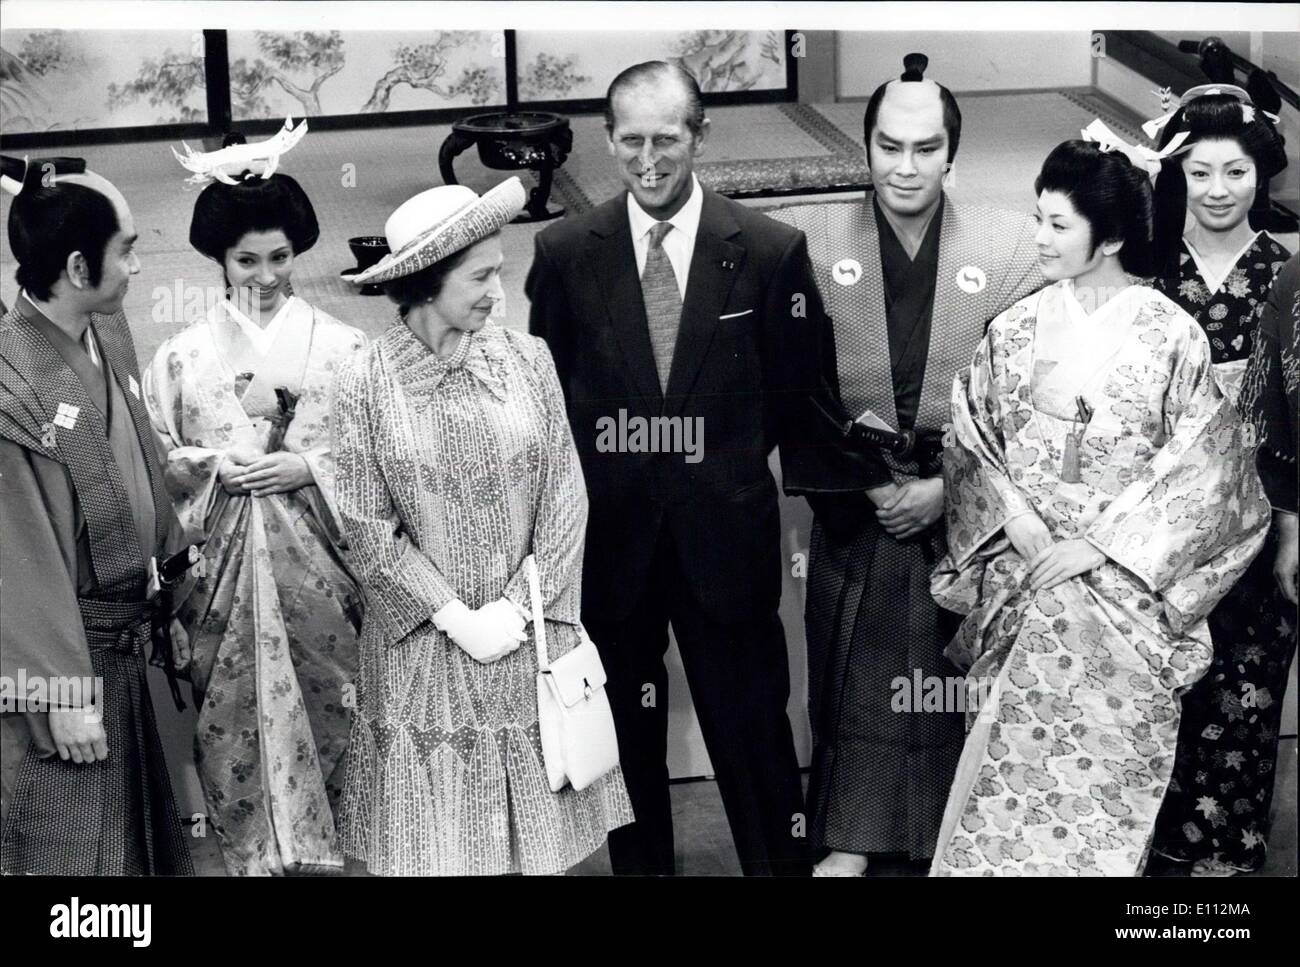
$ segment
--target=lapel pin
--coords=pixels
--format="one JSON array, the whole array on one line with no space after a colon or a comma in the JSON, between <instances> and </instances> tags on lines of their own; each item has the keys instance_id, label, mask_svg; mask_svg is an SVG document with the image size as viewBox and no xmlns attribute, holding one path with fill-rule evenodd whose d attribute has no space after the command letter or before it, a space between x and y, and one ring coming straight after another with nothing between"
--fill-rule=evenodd
<instances>
[{"instance_id":1,"label":"lapel pin","mask_svg":"<svg viewBox=\"0 0 1300 967\"><path fill-rule=\"evenodd\" d=\"M987 281L984 271L975 265L967 265L959 269L956 278L956 284L964 292L971 294L976 294L982 291L986 287Z\"/></svg>"},{"instance_id":2,"label":"lapel pin","mask_svg":"<svg viewBox=\"0 0 1300 967\"><path fill-rule=\"evenodd\" d=\"M75 428L79 413L79 407L64 403L59 403L53 421L55 425L67 429L71 429Z\"/></svg>"},{"instance_id":3,"label":"lapel pin","mask_svg":"<svg viewBox=\"0 0 1300 967\"><path fill-rule=\"evenodd\" d=\"M724 259L721 263L721 267L726 270L732 270L736 267L734 261Z\"/></svg>"},{"instance_id":4,"label":"lapel pin","mask_svg":"<svg viewBox=\"0 0 1300 967\"><path fill-rule=\"evenodd\" d=\"M832 279L837 283L843 286L853 286L862 276L862 266L860 262L851 258L846 258L836 262L831 271Z\"/></svg>"}]
</instances>

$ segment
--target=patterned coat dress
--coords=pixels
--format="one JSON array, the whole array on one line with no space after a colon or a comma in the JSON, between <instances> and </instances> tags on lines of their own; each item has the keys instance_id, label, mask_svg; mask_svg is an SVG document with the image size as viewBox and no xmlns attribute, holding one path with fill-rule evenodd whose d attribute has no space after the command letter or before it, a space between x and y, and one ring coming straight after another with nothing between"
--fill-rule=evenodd
<instances>
[{"instance_id":1,"label":"patterned coat dress","mask_svg":"<svg viewBox=\"0 0 1300 967\"><path fill-rule=\"evenodd\" d=\"M1281 714L1295 630L1295 609L1280 596L1272 571L1275 537L1208 618L1215 651L1210 671L1183 699L1184 714L1177 764L1157 830L1156 848L1163 856L1182 861L1215 859L1241 870L1257 869L1263 863ZM1177 285L1166 285L1167 294L1200 323L1209 340L1215 374L1227 395L1236 402L1255 340L1258 316L1274 280L1290 253L1265 232L1252 238L1221 281L1210 278L1191 244L1183 241Z\"/></svg>"},{"instance_id":2,"label":"patterned coat dress","mask_svg":"<svg viewBox=\"0 0 1300 967\"><path fill-rule=\"evenodd\" d=\"M881 528L863 489L890 481L900 484L936 470L890 459L866 476L829 470L825 478L800 481L814 511L806 612L809 672L809 711L814 740L813 766L808 795L813 846L859 853L901 853L916 861L930 858L964 734L960 711L896 710L898 680L961 678L942 656L959 620L930 598L929 575L946 548L942 522L906 542L896 540ZM868 195L868 202L793 206L772 215L805 231L822 301L832 319L838 386L845 410L854 418L868 408L890 425L937 440L949 420L949 390L953 375L968 362L991 317L1043 283L1036 266L1032 221L1022 214L958 205L945 197L924 244L911 262Z\"/></svg>"},{"instance_id":3,"label":"patterned coat dress","mask_svg":"<svg viewBox=\"0 0 1300 967\"><path fill-rule=\"evenodd\" d=\"M1049 401L1041 383L1040 333L1070 325L1066 317L1083 313L1066 283L1056 283L1002 313L953 387L954 445L944 451L950 551L933 578L936 599L967 614L948 654L967 671L975 712L946 810L931 875L1135 875L1140 873L1173 765L1181 691L1206 672L1211 648L1205 617L1248 566L1263 543L1270 514L1239 416L1211 374L1209 343L1193 319L1154 289L1132 285L1100 308L1069 340L1109 338L1099 366L1051 399L1085 400L1092 413L1086 421ZM1055 540L1084 539L1107 555L1101 566L1049 588L1028 590L1028 566L1002 530L1007 520L1028 510L1038 514ZM1069 367L1068 355L1051 361Z\"/></svg>"},{"instance_id":4,"label":"patterned coat dress","mask_svg":"<svg viewBox=\"0 0 1300 967\"><path fill-rule=\"evenodd\" d=\"M343 559L341 527L334 506L328 394L335 368L364 345L364 335L293 296L262 330L226 301L161 346L144 378L145 396L156 429L167 450L167 483L178 514L194 540L204 539L201 576L179 612L190 636L192 658L188 669L197 705L195 757L209 817L231 876L341 870L344 863L335 843L334 814L342 785L343 757L351 723L347 697L356 673L361 594ZM217 473L231 450L255 457L279 450L301 455L312 475L311 483L295 491L259 497L226 494Z\"/></svg>"},{"instance_id":5,"label":"patterned coat dress","mask_svg":"<svg viewBox=\"0 0 1300 967\"><path fill-rule=\"evenodd\" d=\"M597 850L609 832L634 818L618 769L581 791L550 792L538 732L535 644L530 640L496 663L480 664L431 623L432 614L456 598L473 610L504 596L530 613L524 559L533 553L539 568L551 661L578 644L586 492L550 353L543 341L494 324L462 337L451 357L438 357L400 320L342 369L335 384L334 416L339 506L368 603L360 640L361 672L340 823L343 848L381 875L543 874L561 872Z\"/></svg>"}]
</instances>

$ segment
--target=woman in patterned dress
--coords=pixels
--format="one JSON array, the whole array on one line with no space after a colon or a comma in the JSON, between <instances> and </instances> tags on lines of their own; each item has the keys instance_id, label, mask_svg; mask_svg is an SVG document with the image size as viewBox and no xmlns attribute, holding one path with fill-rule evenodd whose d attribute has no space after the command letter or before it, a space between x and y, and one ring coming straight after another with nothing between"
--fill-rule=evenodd
<instances>
[{"instance_id":1,"label":"woman in patterned dress","mask_svg":"<svg viewBox=\"0 0 1300 967\"><path fill-rule=\"evenodd\" d=\"M595 851L611 830L633 820L621 773L616 769L583 790L550 791L538 733L537 658L525 626L532 616L524 561L531 553L538 563L550 659L578 645L581 570L587 507L586 489L549 350L542 340L503 327L487 318L502 299L500 229L523 207L523 187L513 177L480 198L463 186L436 187L407 200L389 219L385 230L393 254L352 279L356 283L381 282L400 309L392 327L338 373L334 402L339 504L368 604L361 635L361 673L341 818L342 847L374 873L388 875L559 874Z\"/></svg>"},{"instance_id":2,"label":"woman in patterned dress","mask_svg":"<svg viewBox=\"0 0 1300 967\"><path fill-rule=\"evenodd\" d=\"M309 199L295 180L281 172L263 176L269 157L240 172L225 172L236 184L214 180L197 196L191 227L190 244L223 268L224 296L205 316L163 343L144 375L145 397L156 429L167 450L167 483L179 516L194 540L205 540L199 580L180 613L193 647L188 669L198 711L194 753L208 813L230 875L254 875L342 871L333 813L339 798L350 719L347 697L356 672L361 593L342 557L341 527L334 504L328 397L334 367L364 346L364 335L293 295L290 280L295 259L313 246L320 231ZM194 171L209 156L189 155L187 167Z\"/></svg>"},{"instance_id":3,"label":"woman in patterned dress","mask_svg":"<svg viewBox=\"0 0 1300 967\"><path fill-rule=\"evenodd\" d=\"M1281 711L1290 658L1294 611L1281 597L1272 574L1274 535L1269 546L1208 617L1215 655L1210 671L1183 698L1184 714L1175 771L1157 829L1155 849L1162 857L1192 864L1192 875L1225 875L1258 869L1263 864ZM1158 287L1196 319L1209 338L1215 375L1224 391L1236 403L1253 346L1258 311L1267 298L1271 284L1290 253L1267 233L1253 231L1247 217L1257 190L1286 165L1281 140L1267 116L1254 108L1244 90L1224 85L1192 89L1164 128L1163 144L1185 131L1190 149L1167 163L1157 188Z\"/></svg>"},{"instance_id":4,"label":"woman in patterned dress","mask_svg":"<svg viewBox=\"0 0 1300 967\"><path fill-rule=\"evenodd\" d=\"M966 615L947 654L968 672L968 687L977 704L942 824L932 875L1133 875L1140 872L1173 762L1179 715L1178 691L1203 674L1211 655L1204 617L1260 549L1269 511L1236 413L1211 376L1209 343L1193 319L1160 293L1135 281L1148 270L1151 198L1146 173L1115 150L1070 140L1051 152L1037 181L1041 271L1053 283L998 316L953 390L953 444L944 452L949 551L931 580L938 602Z\"/></svg>"}]
</instances>

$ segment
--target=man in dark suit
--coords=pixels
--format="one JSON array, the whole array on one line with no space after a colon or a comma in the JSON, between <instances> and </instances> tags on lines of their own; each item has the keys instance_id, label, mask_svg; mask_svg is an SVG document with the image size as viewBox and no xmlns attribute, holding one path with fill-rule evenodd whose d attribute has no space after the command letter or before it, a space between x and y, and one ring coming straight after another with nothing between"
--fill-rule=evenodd
<instances>
[{"instance_id":1,"label":"man in dark suit","mask_svg":"<svg viewBox=\"0 0 1300 967\"><path fill-rule=\"evenodd\" d=\"M610 834L610 853L615 873L672 874L675 864L666 760L668 697L664 656L671 624L745 874L804 874L809 871L798 765L786 707L789 691L788 660L778 612L781 576L777 490L767 460L778 441L784 456L811 441L806 412L808 390L820 380L819 342L828 332L802 233L701 187L691 169L709 134L697 84L687 73L660 61L630 67L612 82L605 107L609 147L627 191L587 214L567 218L538 235L527 290L531 302L530 329L549 343L561 381L591 500L584 569L583 619L606 665L625 778L638 822ZM661 444L693 439L696 451Z\"/></svg>"}]
</instances>

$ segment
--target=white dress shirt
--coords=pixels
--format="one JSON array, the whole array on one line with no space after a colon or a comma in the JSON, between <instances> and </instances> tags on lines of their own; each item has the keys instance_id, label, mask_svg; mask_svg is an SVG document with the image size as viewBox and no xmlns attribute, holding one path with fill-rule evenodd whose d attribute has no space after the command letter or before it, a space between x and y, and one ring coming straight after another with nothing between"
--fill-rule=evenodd
<instances>
[{"instance_id":1,"label":"white dress shirt","mask_svg":"<svg viewBox=\"0 0 1300 967\"><path fill-rule=\"evenodd\" d=\"M682 208L668 220L675 227L663 237L662 246L672 266L682 300L685 300L689 270L702 210L702 189L696 177L692 174L692 192ZM649 232L659 221L643 211L630 191L627 196L628 213L639 278L644 274L650 245Z\"/></svg>"}]
</instances>

